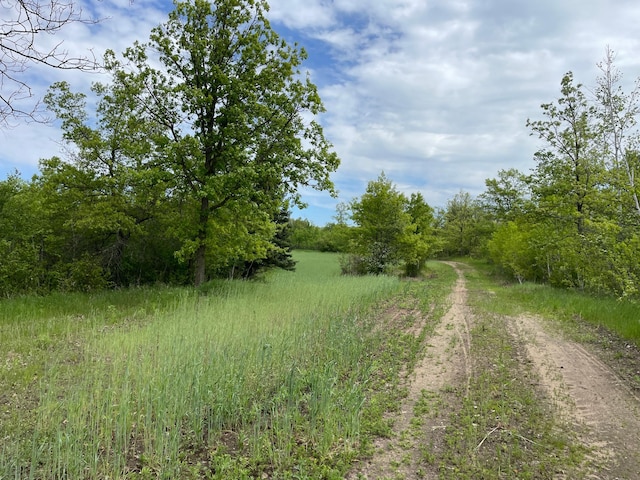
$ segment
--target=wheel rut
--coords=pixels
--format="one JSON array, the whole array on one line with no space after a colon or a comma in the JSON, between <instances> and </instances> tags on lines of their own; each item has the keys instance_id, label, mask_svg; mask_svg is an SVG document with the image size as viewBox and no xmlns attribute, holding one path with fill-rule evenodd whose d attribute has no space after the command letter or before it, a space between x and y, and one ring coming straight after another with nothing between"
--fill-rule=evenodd
<instances>
[{"instance_id":1,"label":"wheel rut","mask_svg":"<svg viewBox=\"0 0 640 480\"><path fill-rule=\"evenodd\" d=\"M470 327L473 317L467 301L467 287L461 265L455 262L445 262L456 271L458 278L447 302L450 306L432 335L425 340L424 356L409 377L408 394L394 419L393 434L391 438L378 439L375 444L375 456L352 471L346 478L353 480L399 478L407 480L438 478L420 468L421 447L428 443L430 433L447 428L447 418L437 418L421 426L418 433L411 428L414 411L421 398L435 396L450 385L463 383L468 392L472 372Z\"/></svg>"},{"instance_id":2,"label":"wheel rut","mask_svg":"<svg viewBox=\"0 0 640 480\"><path fill-rule=\"evenodd\" d=\"M541 380L541 386L554 403L559 416L568 422L578 433L579 440L590 450L587 461L585 478L596 479L640 479L640 399L598 356L579 344L566 339L559 332L552 332L542 319L529 315L522 315L512 320L510 327L513 335L524 340L528 356Z\"/></svg>"}]
</instances>

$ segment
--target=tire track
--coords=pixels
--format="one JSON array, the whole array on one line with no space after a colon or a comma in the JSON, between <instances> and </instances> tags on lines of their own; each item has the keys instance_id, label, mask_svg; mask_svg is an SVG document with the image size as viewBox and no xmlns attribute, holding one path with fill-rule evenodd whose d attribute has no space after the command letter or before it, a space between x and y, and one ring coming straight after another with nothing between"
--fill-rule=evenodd
<instances>
[{"instance_id":1,"label":"tire track","mask_svg":"<svg viewBox=\"0 0 640 480\"><path fill-rule=\"evenodd\" d=\"M555 403L560 416L578 431L580 439L592 452L588 460L588 478L599 479L640 479L640 400L608 366L581 345L546 332L539 319L531 316L520 316L512 321L510 327L513 335L524 340L528 354L541 380L541 386Z\"/></svg>"},{"instance_id":2,"label":"tire track","mask_svg":"<svg viewBox=\"0 0 640 480\"><path fill-rule=\"evenodd\" d=\"M393 436L388 439L378 439L374 445L376 452L372 458L352 471L346 478L350 480L370 480L388 478L402 478L406 480L437 478L437 475L430 475L419 468L420 447L429 442L427 438L415 438L408 433L414 414L414 408L424 393L437 394L445 387L459 381L460 376L464 376L468 393L472 373L470 324L473 317L467 303L467 293L466 282L459 263L444 261L456 271L458 278L448 301L451 306L432 335L426 339L425 354L412 373L408 394L400 408L400 412L394 419ZM427 425L425 429L427 435L436 430L443 430L448 427L442 418L437 424Z\"/></svg>"}]
</instances>

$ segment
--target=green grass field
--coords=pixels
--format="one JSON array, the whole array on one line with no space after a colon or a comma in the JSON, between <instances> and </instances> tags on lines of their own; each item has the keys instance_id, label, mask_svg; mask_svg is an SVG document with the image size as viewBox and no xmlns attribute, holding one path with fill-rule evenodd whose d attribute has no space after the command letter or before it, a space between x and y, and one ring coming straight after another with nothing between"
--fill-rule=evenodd
<instances>
[{"instance_id":1,"label":"green grass field","mask_svg":"<svg viewBox=\"0 0 640 480\"><path fill-rule=\"evenodd\" d=\"M267 474L281 479L298 469L303 478L337 477L356 448L367 383L376 359L368 354L370 322L366 313L373 305L401 290L400 280L388 277L340 277L336 255L297 252L298 272L277 272L262 282L216 282L201 290L159 288L106 293L92 296L73 295L7 300L2 303L0 359L5 361L0 377L3 394L0 458L0 478L240 478Z\"/></svg>"},{"instance_id":2,"label":"green grass field","mask_svg":"<svg viewBox=\"0 0 640 480\"><path fill-rule=\"evenodd\" d=\"M24 297L0 301L0 479L233 479L251 478L342 479L354 460L371 454L373 438L391 434L388 413L398 408L405 393L400 372L410 372L424 347L424 339L448 307L446 298L457 275L446 265L432 261L423 281L404 281L391 277L341 277L336 254L296 252L297 272L275 272L259 282L217 281L198 289L157 287L87 294L57 294L45 297ZM567 322L594 322L638 343L639 304L590 297L534 285L498 285L483 264L466 273L479 311L510 314L529 311ZM419 337L384 322L388 309L420 313L430 319ZM480 377L474 409L494 382ZM483 340L493 324L484 321L474 339ZM487 357L504 353L493 342L487 348ZM532 393L523 387L522 405ZM456 413L453 424L466 425ZM501 336L496 342L507 345Z\"/></svg>"}]
</instances>

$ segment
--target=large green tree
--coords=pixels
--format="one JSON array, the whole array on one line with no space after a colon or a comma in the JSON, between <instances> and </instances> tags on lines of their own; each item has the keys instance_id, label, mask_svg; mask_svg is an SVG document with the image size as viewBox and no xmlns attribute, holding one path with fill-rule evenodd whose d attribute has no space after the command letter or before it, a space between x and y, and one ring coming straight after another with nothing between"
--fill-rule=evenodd
<instances>
[{"instance_id":1,"label":"large green tree","mask_svg":"<svg viewBox=\"0 0 640 480\"><path fill-rule=\"evenodd\" d=\"M113 54L107 62L118 88L132 99L130 106L136 116L157 123L165 130L161 141L163 168L176 178L175 193L197 203L181 252L182 258L193 260L195 285L199 285L207 279L207 262L224 263L223 259L216 259L216 252L229 250L221 247L219 240L225 236L247 246L243 260L263 259L273 238L275 227L268 228L286 200L301 203L297 190L301 185L334 191L329 175L340 163L317 120L309 120L324 110L315 85L299 71L307 53L296 46L290 46L273 31L265 15L267 3L261 0L221 0L214 2L197 0L177 3L167 22L153 30L148 44L136 44L124 53L125 61L118 61ZM247 229L244 219L249 219L254 224Z\"/></svg>"}]
</instances>

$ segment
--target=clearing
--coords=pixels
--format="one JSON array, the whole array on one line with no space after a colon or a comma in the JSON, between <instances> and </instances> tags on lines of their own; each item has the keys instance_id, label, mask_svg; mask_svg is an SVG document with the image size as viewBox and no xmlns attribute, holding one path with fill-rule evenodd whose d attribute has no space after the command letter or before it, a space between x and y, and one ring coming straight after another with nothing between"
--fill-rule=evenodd
<instances>
[{"instance_id":1,"label":"clearing","mask_svg":"<svg viewBox=\"0 0 640 480\"><path fill-rule=\"evenodd\" d=\"M602 360L606 353L568 339L549 322L531 315L509 317L480 313L473 308L469 296L490 295L489 291L468 293L464 264L447 262L457 273L458 279L449 301L450 308L434 332L425 339L424 354L414 370L405 376L408 393L394 419L393 435L376 441L374 455L356 466L347 478L352 479L495 478L537 478L640 479L640 399L634 389ZM506 382L481 392L484 382L477 377L504 369ZM495 343L488 346L483 337L493 328ZM489 408L482 405L485 396L497 399ZM553 424L548 435L542 432L548 420L551 416ZM507 407L508 414L495 405L499 403ZM530 405L541 406L537 414ZM521 419L538 415L541 419ZM525 405L528 398L534 398L531 404Z\"/></svg>"}]
</instances>

